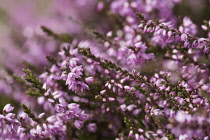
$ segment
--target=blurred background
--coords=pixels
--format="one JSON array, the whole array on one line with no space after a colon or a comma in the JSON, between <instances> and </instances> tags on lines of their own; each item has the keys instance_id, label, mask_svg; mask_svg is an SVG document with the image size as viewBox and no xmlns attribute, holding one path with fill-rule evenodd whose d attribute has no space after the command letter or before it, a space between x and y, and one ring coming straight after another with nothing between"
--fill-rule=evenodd
<instances>
[{"instance_id":1,"label":"blurred background","mask_svg":"<svg viewBox=\"0 0 210 140\"><path fill-rule=\"evenodd\" d=\"M51 53L55 50L56 45L54 40L50 40L41 30L40 26L46 26L50 29L57 33L68 33L77 37L82 36L83 32L80 26L71 21L70 21L69 17L71 17L82 24L88 24L95 15L96 7L96 0L79 0L81 1L73 0L53 0L55 1L47 0L22 0L18 1L12 0L1 0L0 9L0 44L1 52L0 56L1 68L3 65L9 69L16 72L20 72L21 70L16 68L21 66L22 61L26 61L38 66L46 64L46 60L45 58L46 54Z\"/></svg>"}]
</instances>

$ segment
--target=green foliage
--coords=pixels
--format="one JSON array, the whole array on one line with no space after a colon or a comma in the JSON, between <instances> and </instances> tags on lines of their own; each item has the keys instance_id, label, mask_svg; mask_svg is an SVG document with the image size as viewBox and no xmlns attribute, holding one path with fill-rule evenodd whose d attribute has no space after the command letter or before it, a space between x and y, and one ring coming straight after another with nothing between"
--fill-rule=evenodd
<instances>
[{"instance_id":1,"label":"green foliage","mask_svg":"<svg viewBox=\"0 0 210 140\"><path fill-rule=\"evenodd\" d=\"M26 105L22 104L22 107L25 113L34 121L38 123L41 123L41 120L35 117L35 116L31 111Z\"/></svg>"},{"instance_id":2,"label":"green foliage","mask_svg":"<svg viewBox=\"0 0 210 140\"><path fill-rule=\"evenodd\" d=\"M63 42L71 43L73 39L72 37L67 34L63 33L61 34L57 34L53 32L53 31L48 28L44 26L41 26L42 29L47 35L52 37L56 40Z\"/></svg>"}]
</instances>

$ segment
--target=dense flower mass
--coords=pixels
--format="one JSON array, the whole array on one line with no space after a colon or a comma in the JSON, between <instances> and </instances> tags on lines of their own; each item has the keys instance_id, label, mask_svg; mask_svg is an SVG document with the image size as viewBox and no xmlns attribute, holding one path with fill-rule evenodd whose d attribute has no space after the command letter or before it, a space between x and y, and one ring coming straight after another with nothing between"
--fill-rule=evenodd
<instances>
[{"instance_id":1,"label":"dense flower mass","mask_svg":"<svg viewBox=\"0 0 210 140\"><path fill-rule=\"evenodd\" d=\"M210 140L210 130L210 19L209 15L210 3L206 1L188 0L59 0L39 0L31 2L23 0L19 3L10 0L0 4L0 29L2 29L1 37L2 43L0 47L0 95L0 110L0 139L13 140L38 140L47 139L58 140L79 139L137 140Z\"/></svg>"}]
</instances>

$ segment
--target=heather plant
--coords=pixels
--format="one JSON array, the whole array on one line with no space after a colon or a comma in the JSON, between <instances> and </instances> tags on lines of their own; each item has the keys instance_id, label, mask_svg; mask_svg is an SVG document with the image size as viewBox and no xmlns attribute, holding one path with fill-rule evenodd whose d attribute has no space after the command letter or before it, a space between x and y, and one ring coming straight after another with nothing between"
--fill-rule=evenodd
<instances>
[{"instance_id":1,"label":"heather plant","mask_svg":"<svg viewBox=\"0 0 210 140\"><path fill-rule=\"evenodd\" d=\"M192 18L180 9L186 8L194 10L193 0L186 1L176 0L138 0L111 0L90 1L82 0L81 3L73 0L69 1L63 0L55 3L52 9L59 12L58 16L47 16L43 18L46 22L33 19L38 25L37 29L41 35L30 35L36 30L26 27L34 26L32 22L27 22L23 19L19 19L13 23L12 29L16 32L22 29L15 29L19 22L23 23L24 35L27 39L17 42L5 42L24 47L15 52L16 56L25 56L26 60L21 58L14 62L9 59L2 62L3 68L0 73L0 88L2 112L0 116L0 139L53 139L57 140L78 139L89 139L94 140L98 139L135 140L189 140L193 139L208 140L210 133L210 87L209 70L210 24L209 15L204 12L208 12L209 5L208 1L201 1L197 6L201 8L192 14ZM84 6L90 8L90 18L68 16L68 8L71 4L77 7ZM30 46L32 50L37 51L37 56L33 58L33 51L26 51L25 45ZM194 22L193 17L198 13L204 18ZM75 8L71 11L77 15L84 10ZM3 48L8 54L2 57L10 56L11 48ZM21 39L14 36L5 36L10 40ZM4 10L13 16L15 9ZM54 21L59 24L53 26L43 23L50 23ZM73 30L74 26L79 26L80 30ZM67 22L74 22L73 28ZM89 26L85 25L91 22L95 22ZM48 51L44 50L47 43ZM23 74L18 70L23 69ZM34 41L40 45L34 45Z\"/></svg>"}]
</instances>

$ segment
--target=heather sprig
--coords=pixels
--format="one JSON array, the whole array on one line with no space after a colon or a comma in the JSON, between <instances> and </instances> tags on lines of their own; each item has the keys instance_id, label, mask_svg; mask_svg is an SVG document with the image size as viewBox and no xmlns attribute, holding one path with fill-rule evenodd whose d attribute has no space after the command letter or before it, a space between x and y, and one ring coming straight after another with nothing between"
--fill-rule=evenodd
<instances>
[{"instance_id":1,"label":"heather sprig","mask_svg":"<svg viewBox=\"0 0 210 140\"><path fill-rule=\"evenodd\" d=\"M41 28L47 35L52 37L56 40L58 40L62 42L64 42L71 43L73 39L71 38L73 37L71 37L67 34L62 33L64 34L57 34L55 33L51 30L44 26L41 26Z\"/></svg>"},{"instance_id":2,"label":"heather sprig","mask_svg":"<svg viewBox=\"0 0 210 140\"><path fill-rule=\"evenodd\" d=\"M41 123L39 119L35 117L35 116L31 111L26 105L22 104L22 107L25 113L34 121L38 123Z\"/></svg>"},{"instance_id":3,"label":"heather sprig","mask_svg":"<svg viewBox=\"0 0 210 140\"><path fill-rule=\"evenodd\" d=\"M139 13L137 14L141 22L138 26L144 30L144 32L154 33L154 35L161 35L164 40L163 40L165 44L167 43L171 43L172 41L176 41L178 36L179 38L179 40L183 42L184 47L200 49L202 49L204 53L208 53L208 50L210 42L208 38L199 38L192 35L186 32L183 32L183 33L177 29L171 27L171 23L167 22L164 22L159 20L155 21L151 20L144 20L146 19L142 16L143 15ZM162 46L163 47L166 45ZM186 22L188 22L187 20ZM155 36L154 37L155 39Z\"/></svg>"},{"instance_id":4,"label":"heather sprig","mask_svg":"<svg viewBox=\"0 0 210 140\"><path fill-rule=\"evenodd\" d=\"M39 0L29 3L24 0L26 8L20 10L18 4L4 10L8 15L7 26L11 26L12 33L5 34L5 45L13 48L3 47L4 52L2 57L5 60L1 62L5 69L0 71L0 88L1 100L6 96L12 102L5 105L6 100L0 104L3 110L0 116L0 139L59 139L63 140L70 139L113 139L120 140L124 139L137 140L168 140L209 139L210 103L209 55L210 39L205 37L207 32L209 37L209 22L207 18L204 21L184 13L189 8L198 15L208 6L204 2L175 0L152 0L119 0L107 1L103 0L75 1L68 2L64 0L47 2L45 6L37 7ZM38 13L33 13L31 9L40 9ZM183 13L179 13L179 9L184 7ZM41 18L34 16L39 14L43 13ZM19 71L24 66L23 73ZM24 15L18 14L21 10ZM22 108L17 107L22 103Z\"/></svg>"}]
</instances>

